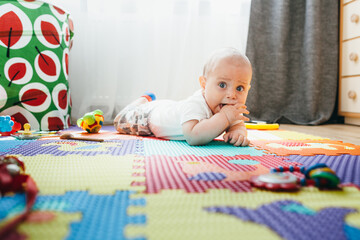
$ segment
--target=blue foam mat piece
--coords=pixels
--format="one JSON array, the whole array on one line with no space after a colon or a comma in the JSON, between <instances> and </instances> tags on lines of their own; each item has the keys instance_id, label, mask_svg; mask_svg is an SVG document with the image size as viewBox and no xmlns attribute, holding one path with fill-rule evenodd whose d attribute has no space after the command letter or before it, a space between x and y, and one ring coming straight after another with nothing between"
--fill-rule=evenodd
<instances>
[{"instance_id":1,"label":"blue foam mat piece","mask_svg":"<svg viewBox=\"0 0 360 240\"><path fill-rule=\"evenodd\" d=\"M356 240L360 239L360 229L347 224L344 224L344 231L348 240Z\"/></svg>"},{"instance_id":2,"label":"blue foam mat piece","mask_svg":"<svg viewBox=\"0 0 360 240\"><path fill-rule=\"evenodd\" d=\"M0 155L9 155L9 151L19 148L28 144L35 141L36 140L1 140L0 143Z\"/></svg>"},{"instance_id":3,"label":"blue foam mat piece","mask_svg":"<svg viewBox=\"0 0 360 240\"><path fill-rule=\"evenodd\" d=\"M202 146L191 146L185 141L173 141L175 140L167 141L162 141L156 140L146 139L142 142L144 142L144 156L159 155L173 156L190 155L200 156L219 155L228 156L243 155L260 156L265 155L263 151L256 149L252 147L236 147L228 143L221 141L213 141L206 145Z\"/></svg>"},{"instance_id":4,"label":"blue foam mat piece","mask_svg":"<svg viewBox=\"0 0 360 240\"><path fill-rule=\"evenodd\" d=\"M74 222L70 224L69 233L66 239L117 239L121 240L126 238L123 231L127 224L140 224L142 225L146 223L146 217L142 215L127 216L127 208L130 206L143 206L146 204L145 199L130 199L131 191L116 191L114 195L92 195L85 191L68 192L63 195L42 195L38 196L34 207L35 210L53 211L72 212L72 213L79 212L83 215L80 222ZM25 194L16 194L13 196L7 196L0 198L0 220L18 213L24 209L25 205ZM145 239L143 236L135 239Z\"/></svg>"}]
</instances>

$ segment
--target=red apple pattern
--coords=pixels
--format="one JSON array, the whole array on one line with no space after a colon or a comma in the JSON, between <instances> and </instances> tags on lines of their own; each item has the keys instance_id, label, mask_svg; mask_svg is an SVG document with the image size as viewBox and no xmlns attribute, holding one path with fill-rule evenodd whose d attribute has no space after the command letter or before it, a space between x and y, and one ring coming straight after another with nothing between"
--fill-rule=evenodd
<instances>
[{"instance_id":1,"label":"red apple pattern","mask_svg":"<svg viewBox=\"0 0 360 240\"><path fill-rule=\"evenodd\" d=\"M22 124L29 122L34 130L60 130L68 127L70 123L71 102L68 78L69 70L69 49L72 44L73 30L73 24L68 13L60 8L47 3L41 3L35 0L20 1L4 0L0 2L0 115L9 115L14 117L16 121Z\"/></svg>"}]
</instances>

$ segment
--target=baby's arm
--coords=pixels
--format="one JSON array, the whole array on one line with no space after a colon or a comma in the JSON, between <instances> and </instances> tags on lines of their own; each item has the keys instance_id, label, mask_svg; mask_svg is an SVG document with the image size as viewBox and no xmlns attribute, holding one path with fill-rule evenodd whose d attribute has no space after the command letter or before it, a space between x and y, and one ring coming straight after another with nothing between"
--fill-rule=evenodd
<instances>
[{"instance_id":1,"label":"baby's arm","mask_svg":"<svg viewBox=\"0 0 360 240\"><path fill-rule=\"evenodd\" d=\"M242 113L248 114L248 111L246 110L246 106L238 104L234 105L228 105L224 106L221 110L210 118L201 121L195 120L191 120L183 123L182 127L185 139L191 145L200 145L207 144L226 130L230 125L232 123L237 120L248 120L248 118L243 116Z\"/></svg>"},{"instance_id":2,"label":"baby's arm","mask_svg":"<svg viewBox=\"0 0 360 240\"><path fill-rule=\"evenodd\" d=\"M229 143L234 145L235 146L248 146L250 142L247 137L247 130L245 125L243 121L237 123L236 124L231 126L224 135L223 137L225 142L229 142Z\"/></svg>"}]
</instances>

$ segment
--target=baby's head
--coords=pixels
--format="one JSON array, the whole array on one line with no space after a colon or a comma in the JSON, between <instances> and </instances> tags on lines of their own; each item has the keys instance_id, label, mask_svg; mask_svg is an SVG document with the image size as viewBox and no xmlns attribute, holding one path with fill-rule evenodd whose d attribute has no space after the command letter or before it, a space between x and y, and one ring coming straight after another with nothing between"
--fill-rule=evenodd
<instances>
[{"instance_id":1,"label":"baby's head","mask_svg":"<svg viewBox=\"0 0 360 240\"><path fill-rule=\"evenodd\" d=\"M224 48L214 52L204 66L203 75L199 79L206 102L214 114L220 111L223 106L229 104L233 105L237 103L245 104L250 86L252 75L252 67L248 58L236 49L232 48Z\"/></svg>"}]
</instances>

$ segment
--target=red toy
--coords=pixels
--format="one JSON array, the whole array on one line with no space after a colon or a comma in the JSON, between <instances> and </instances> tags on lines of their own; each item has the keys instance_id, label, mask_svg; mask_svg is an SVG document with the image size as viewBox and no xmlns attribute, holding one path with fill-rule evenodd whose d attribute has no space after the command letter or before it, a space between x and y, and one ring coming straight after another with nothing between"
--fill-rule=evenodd
<instances>
[{"instance_id":1,"label":"red toy","mask_svg":"<svg viewBox=\"0 0 360 240\"><path fill-rule=\"evenodd\" d=\"M321 164L316 164L307 169L304 167L293 166L285 167L280 166L280 167L271 169L271 173L263 175L258 176L251 179L251 184L256 187L271 190L277 191L281 190L286 191L295 191L299 190L301 186L315 186L321 189L339 189L340 179L333 170L329 168L326 164L320 163ZM305 177L301 179L296 178L293 174L286 172L298 172L303 173Z\"/></svg>"},{"instance_id":2,"label":"red toy","mask_svg":"<svg viewBox=\"0 0 360 240\"><path fill-rule=\"evenodd\" d=\"M280 191L278 190L287 191L296 191L300 189L300 185L298 183L298 179L293 175L289 173L285 173L281 172L282 173L270 173L254 177L251 180L251 184L256 187L275 191Z\"/></svg>"},{"instance_id":3,"label":"red toy","mask_svg":"<svg viewBox=\"0 0 360 240\"><path fill-rule=\"evenodd\" d=\"M0 136L9 136L13 134L21 129L21 124L15 121L14 117L6 116L0 116Z\"/></svg>"},{"instance_id":4,"label":"red toy","mask_svg":"<svg viewBox=\"0 0 360 240\"><path fill-rule=\"evenodd\" d=\"M23 192L25 191L27 195L25 200L27 201L25 211L11 220L0 229L0 239L7 239L8 234L9 234L16 228L18 224L25 220L35 202L38 189L35 182L29 175L25 174L25 166L23 162L14 156L0 156L0 192L2 196L8 193Z\"/></svg>"}]
</instances>

